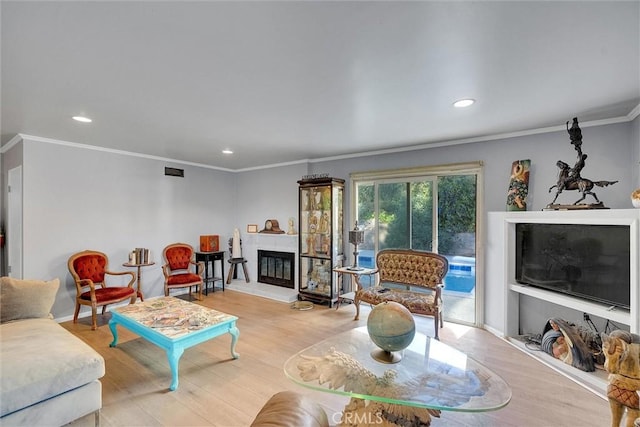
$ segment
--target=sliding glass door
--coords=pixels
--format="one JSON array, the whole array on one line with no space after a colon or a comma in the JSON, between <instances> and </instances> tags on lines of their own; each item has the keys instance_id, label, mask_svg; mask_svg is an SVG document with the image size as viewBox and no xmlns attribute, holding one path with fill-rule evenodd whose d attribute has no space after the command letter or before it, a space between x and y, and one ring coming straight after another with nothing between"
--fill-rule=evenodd
<instances>
[{"instance_id":1,"label":"sliding glass door","mask_svg":"<svg viewBox=\"0 0 640 427\"><path fill-rule=\"evenodd\" d=\"M355 215L359 224L365 231L365 243L359 247L359 265L372 268L375 263L375 252L387 248L407 248L437 252L447 257L449 261L449 272L446 277L443 295L445 320L469 324L477 323L476 300L476 255L475 251L476 229L477 173L437 174L429 175L384 177L369 179L354 177Z\"/></svg>"}]
</instances>

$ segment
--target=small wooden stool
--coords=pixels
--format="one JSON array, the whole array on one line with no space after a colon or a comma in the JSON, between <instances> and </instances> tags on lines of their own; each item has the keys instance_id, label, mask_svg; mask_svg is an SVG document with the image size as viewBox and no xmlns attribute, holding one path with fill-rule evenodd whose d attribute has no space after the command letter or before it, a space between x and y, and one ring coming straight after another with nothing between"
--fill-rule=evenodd
<instances>
[{"instance_id":1,"label":"small wooden stool","mask_svg":"<svg viewBox=\"0 0 640 427\"><path fill-rule=\"evenodd\" d=\"M242 264L245 279L248 284L250 281L246 264L247 264L246 258L232 258L227 261L231 264L228 274L226 283L230 285L232 279L236 273L236 269L238 264Z\"/></svg>"}]
</instances>

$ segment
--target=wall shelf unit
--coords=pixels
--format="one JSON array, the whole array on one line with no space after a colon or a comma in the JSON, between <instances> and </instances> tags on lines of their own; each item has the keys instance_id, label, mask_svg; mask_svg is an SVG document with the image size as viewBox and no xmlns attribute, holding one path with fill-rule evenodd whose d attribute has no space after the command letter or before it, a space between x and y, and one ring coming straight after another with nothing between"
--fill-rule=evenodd
<instances>
[{"instance_id":1,"label":"wall shelf unit","mask_svg":"<svg viewBox=\"0 0 640 427\"><path fill-rule=\"evenodd\" d=\"M550 302L556 304L582 312L587 313L619 323L626 325L631 325L630 311L594 302L533 287L525 285L510 283L509 290L516 293L530 296L539 300Z\"/></svg>"},{"instance_id":2,"label":"wall shelf unit","mask_svg":"<svg viewBox=\"0 0 640 427\"><path fill-rule=\"evenodd\" d=\"M607 384L605 371L586 373L563 363L540 351L532 351L523 341L523 335L540 333L549 318L558 317L577 324L583 324L584 312L595 318L601 328L609 320L622 329L626 328L634 333L640 333L640 209L601 209L595 210L540 211L522 212L489 212L487 221L486 264L486 297L497 310L486 310L485 327L535 358L604 398ZM630 308L626 309L532 286L516 282L516 227L518 223L609 225L620 225L628 227L629 237L629 282Z\"/></svg>"}]
</instances>

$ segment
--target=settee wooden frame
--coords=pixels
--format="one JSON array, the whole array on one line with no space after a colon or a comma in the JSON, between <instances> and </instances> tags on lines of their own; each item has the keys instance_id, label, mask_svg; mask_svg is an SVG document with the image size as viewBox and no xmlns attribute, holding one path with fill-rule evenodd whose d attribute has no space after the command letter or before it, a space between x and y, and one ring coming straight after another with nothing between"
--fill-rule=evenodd
<instances>
[{"instance_id":1,"label":"settee wooden frame","mask_svg":"<svg viewBox=\"0 0 640 427\"><path fill-rule=\"evenodd\" d=\"M359 285L355 293L354 302L356 309L355 320L359 320L360 303L364 302L374 305L387 301L398 302L407 308L411 313L434 317L435 338L439 339L439 328L443 327L443 312L442 291L444 278L448 271L448 261L444 256L432 252L407 249L385 249L378 252L376 256L376 262L377 272L375 285L368 288Z\"/></svg>"}]
</instances>

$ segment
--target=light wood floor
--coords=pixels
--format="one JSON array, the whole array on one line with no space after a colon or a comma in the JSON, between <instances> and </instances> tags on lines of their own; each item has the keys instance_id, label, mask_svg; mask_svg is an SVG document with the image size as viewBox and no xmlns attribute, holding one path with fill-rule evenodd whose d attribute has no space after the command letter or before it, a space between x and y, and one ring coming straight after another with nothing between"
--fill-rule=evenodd
<instances>
[{"instance_id":1,"label":"light wood floor","mask_svg":"<svg viewBox=\"0 0 640 427\"><path fill-rule=\"evenodd\" d=\"M90 318L80 319L77 325L67 321L62 325L97 350L106 360L106 375L102 378L103 392L102 426L248 426L264 403L276 392L287 389L297 391L313 397L325 407L330 419L339 420L339 413L346 403L346 398L307 389L290 382L283 373L283 365L290 355L333 334L366 324L368 308L364 306L361 320L353 322L354 309L353 305L344 305L337 310L317 305L310 311L295 311L287 304L228 290L210 293L201 304L239 316L240 339L236 349L241 357L234 361L230 355L230 338L228 334L186 350L179 363L179 388L173 392L168 392L171 376L164 351L125 329L119 327L119 345L115 348L109 348L112 336L107 324L108 315L100 320L98 331L90 331ZM440 418L433 421L432 426L554 426L609 426L609 403L502 340L483 330L446 323L441 335L442 341L463 351L504 378L512 386L513 398L506 407L497 411L482 413L443 412ZM417 317L417 330L432 334L432 319ZM93 416L87 416L73 423L73 427L93 425Z\"/></svg>"}]
</instances>

